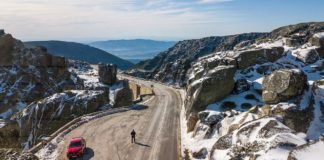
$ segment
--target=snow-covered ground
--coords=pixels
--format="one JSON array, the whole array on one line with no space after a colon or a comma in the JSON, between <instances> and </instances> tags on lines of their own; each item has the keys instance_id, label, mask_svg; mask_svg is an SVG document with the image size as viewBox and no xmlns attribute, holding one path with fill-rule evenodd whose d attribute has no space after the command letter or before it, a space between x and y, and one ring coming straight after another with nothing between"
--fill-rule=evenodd
<instances>
[{"instance_id":1,"label":"snow-covered ground","mask_svg":"<svg viewBox=\"0 0 324 160\"><path fill-rule=\"evenodd\" d=\"M85 87L91 89L95 89L100 88L109 87L109 96L110 104L112 107L115 103L115 96L117 92L124 88L123 83L118 83L111 85L107 85L100 82L99 83L98 67L86 63L80 62L76 62L78 63L74 63L73 66L69 67L69 71L73 73L76 73L77 78L73 75L71 75L71 79L74 79L76 82L78 77L80 79L82 80Z\"/></svg>"},{"instance_id":2,"label":"snow-covered ground","mask_svg":"<svg viewBox=\"0 0 324 160\"><path fill-rule=\"evenodd\" d=\"M295 150L292 152L292 156L293 156L298 160L319 160L323 159L324 142L323 139L312 144L306 145L300 149Z\"/></svg>"}]
</instances>

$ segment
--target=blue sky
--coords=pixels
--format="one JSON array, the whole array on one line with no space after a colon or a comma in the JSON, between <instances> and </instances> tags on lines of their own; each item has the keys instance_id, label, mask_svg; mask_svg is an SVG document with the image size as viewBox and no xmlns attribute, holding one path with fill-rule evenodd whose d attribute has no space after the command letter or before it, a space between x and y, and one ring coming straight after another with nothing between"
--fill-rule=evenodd
<instances>
[{"instance_id":1,"label":"blue sky","mask_svg":"<svg viewBox=\"0 0 324 160\"><path fill-rule=\"evenodd\" d=\"M47 40L51 39L75 41L88 41L112 39L122 39L147 38L161 40L177 40L234 34L246 32L267 32L284 25L313 21L324 21L324 16L323 12L324 4L324 0L1 0L0 7L0 28L4 28L8 32L23 40Z\"/></svg>"}]
</instances>

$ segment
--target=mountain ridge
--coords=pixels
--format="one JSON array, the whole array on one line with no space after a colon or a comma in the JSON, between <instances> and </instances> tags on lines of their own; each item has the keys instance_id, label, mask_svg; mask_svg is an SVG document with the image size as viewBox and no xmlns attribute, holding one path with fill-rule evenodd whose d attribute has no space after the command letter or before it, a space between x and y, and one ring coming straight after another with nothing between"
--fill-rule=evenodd
<instances>
[{"instance_id":1,"label":"mountain ridge","mask_svg":"<svg viewBox=\"0 0 324 160\"><path fill-rule=\"evenodd\" d=\"M89 63L93 63L95 64L100 62L103 63L113 63L117 65L120 69L126 69L134 65L130 62L120 58L112 54L97 48L88 45L75 42L71 42L55 40L50 40L48 41L32 41L24 42L27 46L31 47L32 46L42 46L48 49L48 51L52 54L56 55L63 56L70 59L85 61Z\"/></svg>"}]
</instances>

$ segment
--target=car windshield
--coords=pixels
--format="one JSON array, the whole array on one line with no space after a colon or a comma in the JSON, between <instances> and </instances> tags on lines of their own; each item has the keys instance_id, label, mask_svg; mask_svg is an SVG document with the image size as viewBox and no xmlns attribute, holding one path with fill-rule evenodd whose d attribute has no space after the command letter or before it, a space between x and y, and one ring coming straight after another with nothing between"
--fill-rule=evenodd
<instances>
[{"instance_id":1,"label":"car windshield","mask_svg":"<svg viewBox=\"0 0 324 160\"><path fill-rule=\"evenodd\" d=\"M71 142L69 146L70 148L79 147L82 145L81 141L77 141L75 142Z\"/></svg>"}]
</instances>

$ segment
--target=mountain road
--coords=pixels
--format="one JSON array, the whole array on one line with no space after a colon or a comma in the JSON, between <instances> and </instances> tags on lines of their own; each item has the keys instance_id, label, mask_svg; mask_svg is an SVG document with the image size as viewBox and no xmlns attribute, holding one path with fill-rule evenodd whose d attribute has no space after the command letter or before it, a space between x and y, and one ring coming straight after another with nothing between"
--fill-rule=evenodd
<instances>
[{"instance_id":1,"label":"mountain road","mask_svg":"<svg viewBox=\"0 0 324 160\"><path fill-rule=\"evenodd\" d=\"M104 160L176 160L180 159L180 110L182 103L181 97L180 96L176 89L161 84L129 77L122 77L140 84L148 86L153 85L155 95L144 102L146 107L142 109L136 109L121 113L118 113L97 119L89 122L75 129L66 136L64 142L58 146L59 159L66 159L66 148L71 138L76 137L84 137L87 143L87 147L85 155L83 159ZM131 143L131 136L130 134L133 129L136 131L136 143Z\"/></svg>"}]
</instances>

